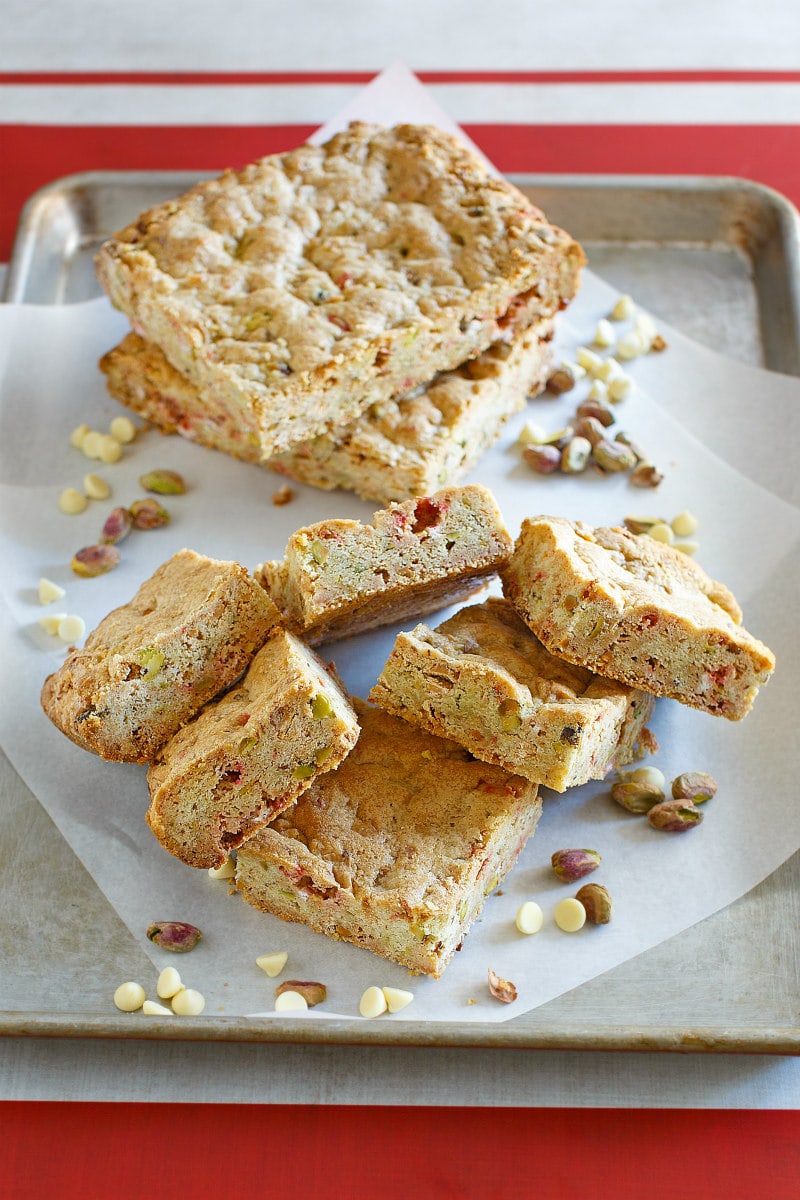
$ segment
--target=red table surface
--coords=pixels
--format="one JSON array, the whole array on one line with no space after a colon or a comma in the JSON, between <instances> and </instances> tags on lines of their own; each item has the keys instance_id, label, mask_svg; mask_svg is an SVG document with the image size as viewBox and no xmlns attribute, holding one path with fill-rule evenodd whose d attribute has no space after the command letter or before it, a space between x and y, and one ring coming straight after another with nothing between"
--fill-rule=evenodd
<instances>
[{"instance_id":1,"label":"red table surface","mask_svg":"<svg viewBox=\"0 0 800 1200\"><path fill-rule=\"evenodd\" d=\"M465 126L466 131L503 172L584 174L705 175L746 177L774 188L800 206L800 127L791 125L546 126L481 124ZM288 149L304 139L313 129L304 125L236 126L84 126L0 125L0 161L3 165L3 183L0 189L0 262L8 259L21 208L27 198L41 186L67 174L91 170L117 169L212 170L239 166L259 156Z\"/></svg>"},{"instance_id":2,"label":"red table surface","mask_svg":"<svg viewBox=\"0 0 800 1200\"><path fill-rule=\"evenodd\" d=\"M800 1113L784 1111L314 1106L0 1102L0 1199L105 1197L117 1200L190 1186L207 1195L224 1188L241 1200L251 1195L332 1196L334 1200L527 1197L543 1200L584 1195L595 1200L718 1200L766 1200L800 1193ZM503 172L722 175L748 178L770 185L800 205L800 128L793 126L573 126L477 125L464 127ZM308 126L142 127L0 125L0 155L4 180L0 195L0 261L7 260L23 202L39 187L66 174L100 169L218 169L292 147L312 131Z\"/></svg>"},{"instance_id":3,"label":"red table surface","mask_svg":"<svg viewBox=\"0 0 800 1200\"><path fill-rule=\"evenodd\" d=\"M352 1200L445 1200L449 1198L562 1200L581 1196L596 1200L768 1200L796 1196L800 1187L800 1113L784 1111L361 1107L90 1103L11 1102L0 1105L0 1142L3 1146L0 1195L5 1200L60 1200L154 1196L271 1196Z\"/></svg>"}]
</instances>

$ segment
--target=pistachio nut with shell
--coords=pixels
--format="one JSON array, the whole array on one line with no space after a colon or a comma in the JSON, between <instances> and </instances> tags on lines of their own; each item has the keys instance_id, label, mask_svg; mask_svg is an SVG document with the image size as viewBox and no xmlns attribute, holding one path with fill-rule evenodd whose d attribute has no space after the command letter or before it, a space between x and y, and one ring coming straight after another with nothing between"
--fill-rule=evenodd
<instances>
[{"instance_id":1,"label":"pistachio nut with shell","mask_svg":"<svg viewBox=\"0 0 800 1200\"><path fill-rule=\"evenodd\" d=\"M70 565L72 570L75 574L85 578L97 577L114 569L119 564L120 554L115 546L102 544L84 547L73 556Z\"/></svg>"},{"instance_id":2,"label":"pistachio nut with shell","mask_svg":"<svg viewBox=\"0 0 800 1200\"><path fill-rule=\"evenodd\" d=\"M703 813L689 800L673 799L657 804L647 812L647 819L653 828L661 831L682 833L698 826L703 821Z\"/></svg>"},{"instance_id":3,"label":"pistachio nut with shell","mask_svg":"<svg viewBox=\"0 0 800 1200\"><path fill-rule=\"evenodd\" d=\"M170 514L154 499L147 498L132 502L129 510L133 525L137 530L149 530L165 526L170 520Z\"/></svg>"},{"instance_id":4,"label":"pistachio nut with shell","mask_svg":"<svg viewBox=\"0 0 800 1200\"><path fill-rule=\"evenodd\" d=\"M558 878L563 882L574 882L597 869L601 863L601 856L596 850L582 848L580 849L565 849L554 852L551 857L551 865Z\"/></svg>"},{"instance_id":5,"label":"pistachio nut with shell","mask_svg":"<svg viewBox=\"0 0 800 1200\"><path fill-rule=\"evenodd\" d=\"M192 950L202 938L202 931L193 925L185 922L168 921L150 923L145 934L149 940L163 949L177 953L186 953Z\"/></svg>"},{"instance_id":6,"label":"pistachio nut with shell","mask_svg":"<svg viewBox=\"0 0 800 1200\"><path fill-rule=\"evenodd\" d=\"M687 772L678 776L672 781L671 790L674 799L689 799L695 804L702 803L714 797L717 791L717 783L713 776L705 772Z\"/></svg>"},{"instance_id":7,"label":"pistachio nut with shell","mask_svg":"<svg viewBox=\"0 0 800 1200\"><path fill-rule=\"evenodd\" d=\"M140 485L147 491L164 495L180 495L185 493L186 487L183 477L177 472L167 469L154 469L141 476L139 480Z\"/></svg>"}]
</instances>

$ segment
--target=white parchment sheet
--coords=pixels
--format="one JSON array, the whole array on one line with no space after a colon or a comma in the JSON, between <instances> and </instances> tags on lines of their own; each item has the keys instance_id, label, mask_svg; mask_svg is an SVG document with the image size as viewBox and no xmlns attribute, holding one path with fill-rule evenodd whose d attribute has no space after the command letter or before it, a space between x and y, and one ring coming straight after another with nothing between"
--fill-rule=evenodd
<instances>
[{"instance_id":1,"label":"white parchment sheet","mask_svg":"<svg viewBox=\"0 0 800 1200\"><path fill-rule=\"evenodd\" d=\"M287 977L322 980L328 987L328 1002L302 1018L357 1017L358 998L370 983L412 988L416 1000L396 1018L405 1021L502 1021L529 1010L678 933L736 899L780 865L800 845L800 811L796 802L796 606L800 583L800 520L795 469L786 469L786 434L800 397L800 383L728 361L667 330L668 350L630 365L637 390L618 407L618 424L648 448L666 475L656 492L632 489L626 476L538 477L522 461L514 443L525 418L555 430L586 391L588 382L561 399L537 398L507 429L470 477L492 488L514 536L524 516L545 512L598 523L617 523L631 512L672 516L688 508L699 518L700 563L733 590L743 607L747 627L777 652L776 674L744 722L730 723L660 700L652 726L662 748L652 761L670 778L687 769L709 770L719 781L719 796L704 807L704 825L684 836L661 834L612 803L602 782L558 796L548 791L538 832L440 980L410 979L404 970L370 954L255 912L219 883L171 858L155 841L143 820L148 800L144 768L105 763L72 745L45 718L38 703L42 681L64 659L64 647L40 630L36 588L42 574L64 585L67 596L52 608L82 615L91 629L108 610L126 601L157 565L183 546L252 566L280 554L295 527L331 516L370 518L374 507L348 495L295 486L295 500L281 508L270 502L281 478L181 440L146 430L114 466L94 468L68 442L79 422L103 429L120 410L107 396L95 360L125 334L126 322L105 300L66 307L0 307L0 497L2 694L0 698L0 741L13 763L153 962L153 979L141 981L152 995L157 969L177 961L145 940L151 920L189 920L205 932L199 948L177 962L185 982L207 996L206 1014L285 1019L272 1011L274 984L254 965L257 954L288 949ZM175 468L187 479L187 495L167 499L171 524L123 541L119 569L98 579L78 579L68 568L73 552L95 541L108 509L140 496L139 475L157 466ZM548 865L552 851L569 846L593 846L604 860L592 879L609 887L616 912L612 924L567 936L553 925L552 909L575 888L559 883ZM389 653L397 629L391 628L324 648L354 693L365 696ZM608 312L617 293L589 274L579 297L559 324L559 343L566 358L591 340L598 318ZM114 496L74 518L58 512L58 494L93 468L109 479ZM513 918L522 900L536 898L546 913L542 933L523 938ZM489 967L518 985L519 1000L504 1006L491 998L485 983ZM383 120L403 119L404 77L392 74L392 104L379 110ZM417 81L409 80L414 119L424 119Z\"/></svg>"}]
</instances>

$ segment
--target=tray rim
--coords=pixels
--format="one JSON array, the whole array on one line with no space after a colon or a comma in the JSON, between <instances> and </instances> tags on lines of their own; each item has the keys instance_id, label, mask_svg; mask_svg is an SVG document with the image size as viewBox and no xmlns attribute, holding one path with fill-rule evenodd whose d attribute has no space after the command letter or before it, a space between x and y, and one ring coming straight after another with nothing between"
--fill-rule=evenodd
<instances>
[{"instance_id":1,"label":"tray rim","mask_svg":"<svg viewBox=\"0 0 800 1200\"><path fill-rule=\"evenodd\" d=\"M179 1024L151 1020L132 1029L128 1015L28 1010L0 1010L0 1036L109 1039L180 1042L226 1042L319 1045L365 1045L440 1048L540 1049L573 1050L800 1055L800 1026L669 1025L655 1026L558 1022L541 1029L516 1027L519 1021L468 1023L451 1022L371 1024L355 1021L305 1022L301 1020L264 1021L224 1017L182 1018ZM795 262L800 262L800 213L788 198L764 184L734 176L537 174L512 173L507 177L518 186L567 188L583 191L621 189L655 191L724 192L750 195L775 210L782 235L791 248ZM52 180L31 194L21 210L0 302L16 303L27 279L30 253L36 237L35 219L40 205L55 193L87 186L178 181L182 187L219 174L213 170L118 170L79 171ZM792 299L796 341L800 348L800 274L787 275Z\"/></svg>"}]
</instances>

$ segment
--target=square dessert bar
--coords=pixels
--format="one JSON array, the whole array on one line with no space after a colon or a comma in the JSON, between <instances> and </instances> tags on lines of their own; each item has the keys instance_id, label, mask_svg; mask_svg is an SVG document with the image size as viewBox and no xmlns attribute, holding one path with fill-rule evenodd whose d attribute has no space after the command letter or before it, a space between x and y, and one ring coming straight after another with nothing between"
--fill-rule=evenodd
<instances>
[{"instance_id":1,"label":"square dessert bar","mask_svg":"<svg viewBox=\"0 0 800 1200\"><path fill-rule=\"evenodd\" d=\"M410 500L375 513L371 525L352 520L331 519L298 530L289 538L284 559L263 563L254 574L278 606L288 627L314 644L339 636L345 636L445 606L475 592L506 563L512 542L492 493L478 484L441 490L433 495Z\"/></svg>"},{"instance_id":2,"label":"square dessert bar","mask_svg":"<svg viewBox=\"0 0 800 1200\"><path fill-rule=\"evenodd\" d=\"M532 321L552 316L575 295L584 258L579 244L549 222L516 187L495 176L456 138L430 126L400 125L389 129L357 122L322 146L305 145L195 186L183 196L149 211L104 244L97 257L98 276L114 304L128 315L136 332L156 345L205 397L209 393L263 460L321 432L349 423L375 403L402 394L478 354L502 336L521 307Z\"/></svg>"},{"instance_id":3,"label":"square dessert bar","mask_svg":"<svg viewBox=\"0 0 800 1200\"><path fill-rule=\"evenodd\" d=\"M234 847L290 805L319 775L336 767L354 746L359 734L358 720L339 686L316 655L288 632L277 627L253 660L243 680L186 725L163 747L147 774L151 800L146 819L156 837L168 851L190 865L200 867L220 866Z\"/></svg>"},{"instance_id":4,"label":"square dessert bar","mask_svg":"<svg viewBox=\"0 0 800 1200\"><path fill-rule=\"evenodd\" d=\"M638 758L638 743L651 741L644 728L655 704L652 696L556 659L532 635L508 601L490 598L483 604L464 608L433 631L421 623L411 632L399 634L389 658L369 698L388 711L438 735L453 739L483 761L494 763L560 792L589 780L602 778L613 768Z\"/></svg>"},{"instance_id":5,"label":"square dessert bar","mask_svg":"<svg viewBox=\"0 0 800 1200\"><path fill-rule=\"evenodd\" d=\"M46 679L41 693L42 708L53 723L74 742L110 761L151 762L160 747L209 700L237 679L280 618L276 607L240 563L215 560L185 549L160 566L140 588L131 601L108 614L86 640L83 649L72 648L60 668Z\"/></svg>"},{"instance_id":6,"label":"square dessert bar","mask_svg":"<svg viewBox=\"0 0 800 1200\"><path fill-rule=\"evenodd\" d=\"M748 713L759 687L767 682L776 662L771 651L742 627L740 606L727 588L709 577L690 557L672 547L621 528L593 528L581 522L544 516L524 521L512 558L503 575L503 589L532 631L555 655L605 676L735 721Z\"/></svg>"},{"instance_id":7,"label":"square dessert bar","mask_svg":"<svg viewBox=\"0 0 800 1200\"><path fill-rule=\"evenodd\" d=\"M417 973L440 976L482 908L487 895L503 880L534 830L542 809L535 784L474 759L458 745L416 730L392 716L355 701L362 731L356 747L336 771L318 780L292 807L238 849L235 881L246 902L287 921L301 922L330 937L360 945Z\"/></svg>"},{"instance_id":8,"label":"square dessert bar","mask_svg":"<svg viewBox=\"0 0 800 1200\"><path fill-rule=\"evenodd\" d=\"M492 347L452 371L440 372L431 382L403 396L377 402L351 424L317 436L265 461L263 465L301 482L325 489L341 488L382 504L427 494L455 482L468 472L499 436L506 421L543 388L552 368L552 320L543 320ZM159 348L132 333L99 360L111 396L160 428L250 462L261 462L260 448L240 430L211 391L201 395L185 376L171 366Z\"/></svg>"}]
</instances>

